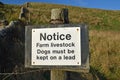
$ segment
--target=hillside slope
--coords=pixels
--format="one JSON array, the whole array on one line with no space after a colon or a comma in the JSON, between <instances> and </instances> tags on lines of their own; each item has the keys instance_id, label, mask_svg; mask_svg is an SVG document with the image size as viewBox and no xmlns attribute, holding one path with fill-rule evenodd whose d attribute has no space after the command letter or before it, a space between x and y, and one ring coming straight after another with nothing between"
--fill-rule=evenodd
<instances>
[{"instance_id":1,"label":"hillside slope","mask_svg":"<svg viewBox=\"0 0 120 80\"><path fill-rule=\"evenodd\" d=\"M85 23L89 25L90 29L94 29L107 30L120 30L120 11L115 11L105 10L95 9L83 8L70 6L60 5L51 4L35 3L30 3L29 10L31 13L31 17L30 15L31 20L31 24L45 24L49 23L51 14L51 9L56 8L68 8L69 10L69 17L70 23ZM18 18L20 11L21 6L25 6L23 5L5 5L4 8L0 9L0 12L3 13L1 17L0 18L2 19L4 14L4 18L5 18L9 21L13 20L18 19Z\"/></svg>"}]
</instances>

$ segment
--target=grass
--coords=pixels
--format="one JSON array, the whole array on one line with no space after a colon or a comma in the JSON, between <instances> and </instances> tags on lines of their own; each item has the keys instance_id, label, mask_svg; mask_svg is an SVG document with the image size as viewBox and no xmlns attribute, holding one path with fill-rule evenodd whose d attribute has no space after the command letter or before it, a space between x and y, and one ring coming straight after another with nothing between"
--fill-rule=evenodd
<instances>
[{"instance_id":1,"label":"grass","mask_svg":"<svg viewBox=\"0 0 120 80\"><path fill-rule=\"evenodd\" d=\"M119 80L120 72L120 42L119 44L120 40L120 32L108 31L103 31L91 30L90 33L90 47L91 59L90 59L91 61L90 62L91 66L98 70L100 71L98 72L104 73L104 76L109 80Z\"/></svg>"},{"instance_id":2,"label":"grass","mask_svg":"<svg viewBox=\"0 0 120 80\"><path fill-rule=\"evenodd\" d=\"M30 19L31 17L31 24L49 24L51 12L51 9L56 8L68 8L69 10L69 17L70 23L85 23L89 25L89 29L94 30L110 30L119 31L120 29L120 11L115 11L105 10L95 9L83 8L70 6L62 5L49 4L37 3L30 3L30 5L29 10L31 14ZM10 22L11 20L15 20L18 19L18 18L20 11L21 6L15 5L5 5L4 9L0 9L1 12L4 12L4 17ZM24 5L26 4L22 5L22 6L26 6Z\"/></svg>"}]
</instances>

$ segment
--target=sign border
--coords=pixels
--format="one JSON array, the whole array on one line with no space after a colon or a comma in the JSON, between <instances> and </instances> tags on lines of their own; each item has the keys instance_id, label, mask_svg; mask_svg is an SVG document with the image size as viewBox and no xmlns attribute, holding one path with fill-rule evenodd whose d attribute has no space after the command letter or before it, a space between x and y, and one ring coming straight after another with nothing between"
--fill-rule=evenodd
<instances>
[{"instance_id":1,"label":"sign border","mask_svg":"<svg viewBox=\"0 0 120 80\"><path fill-rule=\"evenodd\" d=\"M87 25L83 24L56 24L54 25L46 25L30 26L26 26L25 29L25 67L28 68L38 68L44 70L44 69L46 70L57 69L70 71L81 72L89 72L90 67L89 64L89 40L88 29ZM32 65L31 64L31 51L32 35L32 29L34 28L38 29L36 28L40 29L38 28L58 28L60 27L80 27L81 29L81 66L59 66L61 65L57 66L48 66L50 65L46 66Z\"/></svg>"}]
</instances>

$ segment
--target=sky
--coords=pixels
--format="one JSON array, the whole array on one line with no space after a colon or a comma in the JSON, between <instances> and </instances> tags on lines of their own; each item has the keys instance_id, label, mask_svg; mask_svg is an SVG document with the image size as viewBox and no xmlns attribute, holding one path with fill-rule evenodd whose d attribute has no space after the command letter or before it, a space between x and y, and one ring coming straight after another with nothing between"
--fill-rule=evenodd
<instances>
[{"instance_id":1,"label":"sky","mask_svg":"<svg viewBox=\"0 0 120 80\"><path fill-rule=\"evenodd\" d=\"M112 10L120 10L120 0L0 0L0 2L2 2L6 4L20 4L18 5L23 4L26 2L37 2L48 3L57 4L61 4L75 6L87 8L95 8L99 9Z\"/></svg>"}]
</instances>

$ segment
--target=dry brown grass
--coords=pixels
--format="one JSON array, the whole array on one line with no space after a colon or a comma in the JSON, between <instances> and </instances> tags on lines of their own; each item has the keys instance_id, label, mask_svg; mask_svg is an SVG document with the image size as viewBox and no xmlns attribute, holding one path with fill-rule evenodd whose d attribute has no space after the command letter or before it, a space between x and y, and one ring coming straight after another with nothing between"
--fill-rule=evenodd
<instances>
[{"instance_id":1,"label":"dry brown grass","mask_svg":"<svg viewBox=\"0 0 120 80\"><path fill-rule=\"evenodd\" d=\"M106 78L107 76L107 79L112 80L119 80L120 74L120 32L106 31L98 31L94 30L94 31L91 30L89 35L90 37L90 50L91 56L90 63L91 61L91 66L98 70L105 75Z\"/></svg>"}]
</instances>

